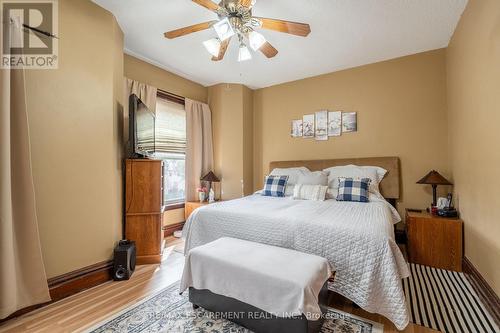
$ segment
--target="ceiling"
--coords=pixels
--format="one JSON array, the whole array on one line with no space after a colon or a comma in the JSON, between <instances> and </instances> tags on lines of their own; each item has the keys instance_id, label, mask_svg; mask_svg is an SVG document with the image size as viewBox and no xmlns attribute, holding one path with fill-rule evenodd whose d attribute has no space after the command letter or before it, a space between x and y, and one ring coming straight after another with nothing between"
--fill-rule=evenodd
<instances>
[{"instance_id":1,"label":"ceiling","mask_svg":"<svg viewBox=\"0 0 500 333\"><path fill-rule=\"evenodd\" d=\"M219 62L213 62L201 42L216 36L213 28L171 40L164 38L163 33L167 31L217 18L216 14L189 0L93 0L98 4L110 11L115 15L125 35L125 52L191 80L207 86L219 83L240 83L252 88L259 88L421 52L441 48L447 46L468 0L257 0L252 15L308 23L311 27L311 34L305 38L267 30L259 30L279 52L276 57L269 59L259 52L252 52L253 59L245 62L237 62L237 39L233 38L224 59Z\"/></svg>"}]
</instances>

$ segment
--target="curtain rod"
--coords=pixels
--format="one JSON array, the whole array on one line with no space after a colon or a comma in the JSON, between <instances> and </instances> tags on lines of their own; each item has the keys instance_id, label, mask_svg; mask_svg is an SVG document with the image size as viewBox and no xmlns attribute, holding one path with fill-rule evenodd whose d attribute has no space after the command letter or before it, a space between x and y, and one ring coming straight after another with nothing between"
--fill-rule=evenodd
<instances>
[{"instance_id":1,"label":"curtain rod","mask_svg":"<svg viewBox=\"0 0 500 333\"><path fill-rule=\"evenodd\" d=\"M157 88L158 93L173 97L179 99L185 100L185 97L183 96L178 95L161 89L159 88Z\"/></svg>"},{"instance_id":2,"label":"curtain rod","mask_svg":"<svg viewBox=\"0 0 500 333\"><path fill-rule=\"evenodd\" d=\"M185 105L185 97L178 95L162 90L158 88L157 91L157 96L164 99L183 105Z\"/></svg>"}]
</instances>

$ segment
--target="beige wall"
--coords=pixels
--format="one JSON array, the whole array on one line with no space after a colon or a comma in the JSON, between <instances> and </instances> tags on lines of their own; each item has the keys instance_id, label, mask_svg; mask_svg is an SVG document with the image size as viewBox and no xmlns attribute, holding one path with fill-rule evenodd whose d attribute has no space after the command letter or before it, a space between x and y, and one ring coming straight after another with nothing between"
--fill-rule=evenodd
<instances>
[{"instance_id":1,"label":"beige wall","mask_svg":"<svg viewBox=\"0 0 500 333\"><path fill-rule=\"evenodd\" d=\"M129 55L125 54L124 57L124 72L126 77L151 85L166 91L172 93L195 100L207 103L207 88L199 84L169 72Z\"/></svg>"},{"instance_id":2,"label":"beige wall","mask_svg":"<svg viewBox=\"0 0 500 333\"><path fill-rule=\"evenodd\" d=\"M253 114L254 116L253 107L253 91L245 86L243 86L242 106L243 106L243 131L242 129L243 137L243 184L244 186L243 191L245 195L253 194L253 145L254 137Z\"/></svg>"},{"instance_id":3,"label":"beige wall","mask_svg":"<svg viewBox=\"0 0 500 333\"><path fill-rule=\"evenodd\" d=\"M214 154L215 172L221 179L222 199L233 199L252 193L253 185L253 105L252 90L240 84L219 84L208 88L208 99L212 114L212 120L214 147Z\"/></svg>"},{"instance_id":4,"label":"beige wall","mask_svg":"<svg viewBox=\"0 0 500 333\"><path fill-rule=\"evenodd\" d=\"M401 212L407 207L425 208L432 200L430 187L414 184L431 169L439 170L445 177L450 175L447 150L445 50L441 49L306 79L254 91L254 183L256 189L262 188L263 178L268 171L269 162L273 160L285 160L383 156L400 156L402 172L402 197L399 206ZM358 132L344 134L340 137L331 138L327 141L290 137L290 121L322 109L352 111L357 111L358 121Z\"/></svg>"},{"instance_id":5,"label":"beige wall","mask_svg":"<svg viewBox=\"0 0 500 333\"><path fill-rule=\"evenodd\" d=\"M498 172L500 164L500 132L498 127L500 123L500 0L470 0L455 32L447 51L448 98L450 133L451 166L453 177L456 202L464 222L465 238L465 254L496 292L500 295L500 236L499 185Z\"/></svg>"},{"instance_id":6,"label":"beige wall","mask_svg":"<svg viewBox=\"0 0 500 333\"><path fill-rule=\"evenodd\" d=\"M115 238L122 239L123 229L123 205L122 201L123 187L123 167L122 162L125 155L125 148L126 140L124 136L124 106L126 102L123 89L124 85L124 68L123 55L124 35L117 21L113 18L112 23L115 43L112 44L113 50L113 60L114 64L113 73L113 94L112 98L113 108L113 139L112 143L115 154L114 158L112 162L114 166L113 179L114 188L112 188L112 198L120 199L114 201L114 210L117 215L117 219L120 219L120 223L113 223L114 228L113 233Z\"/></svg>"},{"instance_id":7,"label":"beige wall","mask_svg":"<svg viewBox=\"0 0 500 333\"><path fill-rule=\"evenodd\" d=\"M243 142L242 127L243 123L242 86L235 84L219 84L208 88L208 99L212 114L213 141L214 153L215 172L221 180L221 190L223 199L228 199L237 198L242 196L243 165Z\"/></svg>"},{"instance_id":8,"label":"beige wall","mask_svg":"<svg viewBox=\"0 0 500 333\"><path fill-rule=\"evenodd\" d=\"M33 171L42 250L48 278L111 258L115 242L121 238L122 213L121 208L120 119L123 100L122 70L123 35L112 15L89 1L59 0L59 70L26 70L26 88L31 140Z\"/></svg>"}]
</instances>

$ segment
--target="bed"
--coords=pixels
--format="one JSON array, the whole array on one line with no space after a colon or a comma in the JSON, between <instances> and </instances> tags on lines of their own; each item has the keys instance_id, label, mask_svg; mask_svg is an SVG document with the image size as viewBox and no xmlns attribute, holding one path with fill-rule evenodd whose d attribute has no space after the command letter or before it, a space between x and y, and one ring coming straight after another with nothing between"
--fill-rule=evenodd
<instances>
[{"instance_id":1,"label":"bed","mask_svg":"<svg viewBox=\"0 0 500 333\"><path fill-rule=\"evenodd\" d=\"M398 329L403 329L408 323L409 319L401 279L409 276L408 267L395 241L393 224L400 220L398 213L388 201L393 201L399 199L399 160L395 157L375 158L272 162L270 168L304 166L313 171L333 166L352 164L379 166L389 171L380 184L381 197L370 197L370 203L340 202L334 200L318 201L293 200L289 198L266 197L257 194L238 199L216 203L202 207L191 214L184 228L183 233L186 239L186 253L191 249L226 236L288 248L325 257L335 268L337 273L335 282L329 287L334 291L348 298L365 310L383 315L393 322Z\"/></svg>"}]
</instances>

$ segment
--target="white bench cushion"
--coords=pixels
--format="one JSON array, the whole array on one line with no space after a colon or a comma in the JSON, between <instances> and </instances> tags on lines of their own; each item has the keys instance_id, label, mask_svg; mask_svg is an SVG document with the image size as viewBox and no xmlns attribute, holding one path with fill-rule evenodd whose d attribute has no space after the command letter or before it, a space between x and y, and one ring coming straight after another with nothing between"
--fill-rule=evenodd
<instances>
[{"instance_id":1,"label":"white bench cushion","mask_svg":"<svg viewBox=\"0 0 500 333\"><path fill-rule=\"evenodd\" d=\"M232 238L225 237L195 248L187 253L180 289L181 293L191 286L197 289L207 289L216 294L234 298L280 317L287 317L305 315L309 318L317 319L321 312L318 302L318 295L323 285L331 275L330 265L327 260L316 255L308 254L288 249Z\"/></svg>"}]
</instances>

